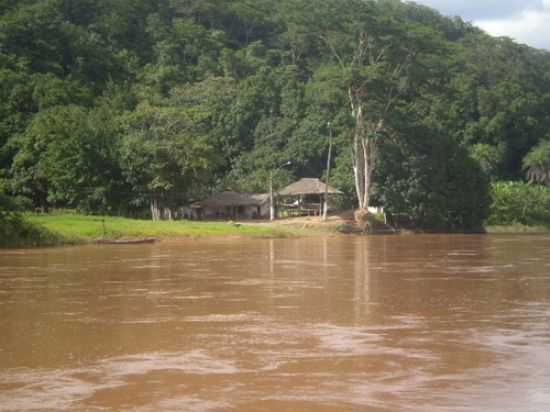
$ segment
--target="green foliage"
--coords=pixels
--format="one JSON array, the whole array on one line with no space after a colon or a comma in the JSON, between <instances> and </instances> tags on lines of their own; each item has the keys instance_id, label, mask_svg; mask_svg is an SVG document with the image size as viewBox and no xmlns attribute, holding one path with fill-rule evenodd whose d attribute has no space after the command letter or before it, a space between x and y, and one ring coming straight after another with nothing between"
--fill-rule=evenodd
<instances>
[{"instance_id":1,"label":"green foliage","mask_svg":"<svg viewBox=\"0 0 550 412\"><path fill-rule=\"evenodd\" d=\"M17 200L5 194L5 189L3 184L0 180L0 248L11 247L18 247L41 246L53 245L58 243L59 238L47 230L29 222L19 213L19 206Z\"/></svg>"},{"instance_id":2,"label":"green foliage","mask_svg":"<svg viewBox=\"0 0 550 412\"><path fill-rule=\"evenodd\" d=\"M11 221L17 220L17 206L15 202L12 198L5 194L5 190L0 180L0 231L1 229L0 237L7 237L11 225Z\"/></svg>"},{"instance_id":3,"label":"green foliage","mask_svg":"<svg viewBox=\"0 0 550 412\"><path fill-rule=\"evenodd\" d=\"M423 141L413 141L406 145L385 144L381 164L377 171L378 175L375 193L380 203L385 206L387 212L396 216L406 215L414 227L430 230L463 231L480 231L487 216L489 203L488 181L476 161L469 157L467 152L450 140L425 134Z\"/></svg>"},{"instance_id":4,"label":"green foliage","mask_svg":"<svg viewBox=\"0 0 550 412\"><path fill-rule=\"evenodd\" d=\"M202 189L201 184L205 184L210 179L211 171L217 166L217 153L212 145L203 125L207 115L203 112L192 107L187 110L180 107L165 107L153 106L144 101L135 110L122 118L123 139L120 151L121 166L126 180L130 184L134 194L132 201L136 205L148 203L148 193L176 204L181 204L198 195Z\"/></svg>"},{"instance_id":5,"label":"green foliage","mask_svg":"<svg viewBox=\"0 0 550 412\"><path fill-rule=\"evenodd\" d=\"M490 214L487 223L490 225L505 225L520 224L529 226L540 225L550 226L550 188L542 186L529 184L518 182L499 182L493 184L491 189L492 201L490 208Z\"/></svg>"},{"instance_id":6,"label":"green foliage","mask_svg":"<svg viewBox=\"0 0 550 412\"><path fill-rule=\"evenodd\" d=\"M269 173L290 159L293 165L273 173L275 188L301 177L322 177L325 173L329 131L326 123L331 121L334 145L331 182L346 193L345 206L356 203L350 152L355 124L350 112L348 91L368 100L364 127L369 131L383 121L372 199L396 212L404 213L423 228L474 229L486 214L486 179L521 179L526 171L531 180L547 183L547 132L550 128L550 57L547 53L519 45L508 39L495 39L457 18L447 18L424 6L396 0L253 0L95 0L0 1L0 179L5 179L8 194L28 198L27 208L71 207L92 213L145 214L152 198L158 198L165 207L175 207L224 188L266 192Z\"/></svg>"},{"instance_id":7,"label":"green foliage","mask_svg":"<svg viewBox=\"0 0 550 412\"><path fill-rule=\"evenodd\" d=\"M523 167L526 172L527 178L532 182L536 182L548 185L550 185L550 140L546 140L541 142L528 153L523 160Z\"/></svg>"},{"instance_id":8,"label":"green foliage","mask_svg":"<svg viewBox=\"0 0 550 412\"><path fill-rule=\"evenodd\" d=\"M501 169L503 168L504 154L505 149L504 148L487 144L480 143L471 146L470 153L473 159L477 160L482 169L488 176L495 177L501 174Z\"/></svg>"},{"instance_id":9,"label":"green foliage","mask_svg":"<svg viewBox=\"0 0 550 412\"><path fill-rule=\"evenodd\" d=\"M12 165L13 176L11 183L13 192L29 197L36 204L44 208L61 205L81 208L85 210L106 210L116 205L121 200L117 198L122 175L117 163L117 127L110 113L100 108L90 110L76 106L58 106L48 110L42 111L34 117L24 133L15 140L20 147Z\"/></svg>"},{"instance_id":10,"label":"green foliage","mask_svg":"<svg viewBox=\"0 0 550 412\"><path fill-rule=\"evenodd\" d=\"M15 214L0 220L0 248L30 247L45 246L53 246L63 243L62 237L38 225L36 225L28 221L21 214Z\"/></svg>"}]
</instances>

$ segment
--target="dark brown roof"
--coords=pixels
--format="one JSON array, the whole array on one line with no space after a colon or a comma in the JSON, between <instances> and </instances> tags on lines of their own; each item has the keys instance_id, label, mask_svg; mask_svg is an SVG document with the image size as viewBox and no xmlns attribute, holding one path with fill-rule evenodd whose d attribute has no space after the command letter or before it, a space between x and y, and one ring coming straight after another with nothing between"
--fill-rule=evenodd
<instances>
[{"instance_id":1,"label":"dark brown roof","mask_svg":"<svg viewBox=\"0 0 550 412\"><path fill-rule=\"evenodd\" d=\"M209 198L193 203L192 208L212 207L210 208L223 207L254 206L260 206L269 200L269 194L249 194L227 191L210 196Z\"/></svg>"},{"instance_id":2,"label":"dark brown roof","mask_svg":"<svg viewBox=\"0 0 550 412\"><path fill-rule=\"evenodd\" d=\"M316 194L324 194L326 189L325 183L320 180L316 178L303 178L298 181L289 185L278 192L279 195L284 196L294 196ZM342 194L342 192L328 185L328 194Z\"/></svg>"}]
</instances>

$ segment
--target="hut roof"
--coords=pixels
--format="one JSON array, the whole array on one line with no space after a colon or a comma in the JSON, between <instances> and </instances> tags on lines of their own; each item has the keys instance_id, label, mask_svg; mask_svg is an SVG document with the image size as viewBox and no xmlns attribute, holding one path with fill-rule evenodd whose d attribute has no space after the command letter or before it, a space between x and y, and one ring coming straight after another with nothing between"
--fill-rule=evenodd
<instances>
[{"instance_id":1,"label":"hut roof","mask_svg":"<svg viewBox=\"0 0 550 412\"><path fill-rule=\"evenodd\" d=\"M289 185L278 192L279 195L284 196L294 196L305 195L318 194L320 195L325 193L326 187L325 183L320 180L316 178L303 178L298 181ZM342 194L342 192L328 185L328 194Z\"/></svg>"},{"instance_id":2,"label":"hut roof","mask_svg":"<svg viewBox=\"0 0 550 412\"><path fill-rule=\"evenodd\" d=\"M192 207L196 208L209 207L221 207L254 206L260 206L269 200L269 194L248 194L229 191L219 193L215 194L206 199L192 204Z\"/></svg>"}]
</instances>

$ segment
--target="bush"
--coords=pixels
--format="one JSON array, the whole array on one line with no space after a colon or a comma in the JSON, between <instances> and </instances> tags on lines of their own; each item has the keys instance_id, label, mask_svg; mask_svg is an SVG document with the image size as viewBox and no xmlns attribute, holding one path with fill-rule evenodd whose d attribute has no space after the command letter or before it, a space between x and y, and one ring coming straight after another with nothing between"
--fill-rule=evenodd
<instances>
[{"instance_id":1,"label":"bush","mask_svg":"<svg viewBox=\"0 0 550 412\"><path fill-rule=\"evenodd\" d=\"M438 136L432 136L427 132L423 139L417 138L400 145L395 144L390 141L381 146L379 164L375 172L374 197L382 204L389 215L405 217L402 223L405 227L430 231L465 232L477 232L482 230L484 220L487 218L490 200L488 179L476 160L472 159L466 150L450 139Z\"/></svg>"},{"instance_id":2,"label":"bush","mask_svg":"<svg viewBox=\"0 0 550 412\"><path fill-rule=\"evenodd\" d=\"M491 189L492 201L490 208L490 213L487 223L490 225L505 225L520 224L532 226L533 225L550 225L550 188L521 182L499 182L492 185Z\"/></svg>"},{"instance_id":3,"label":"bush","mask_svg":"<svg viewBox=\"0 0 550 412\"><path fill-rule=\"evenodd\" d=\"M39 226L26 221L19 213L13 213L8 216L4 215L0 220L0 248L28 247L41 246L53 246L61 243L63 241L58 236Z\"/></svg>"},{"instance_id":4,"label":"bush","mask_svg":"<svg viewBox=\"0 0 550 412\"><path fill-rule=\"evenodd\" d=\"M47 230L39 226L33 224L25 220L23 216L18 212L18 208L15 200L0 191L0 247L17 247L40 246L45 246L59 244L61 239Z\"/></svg>"}]
</instances>

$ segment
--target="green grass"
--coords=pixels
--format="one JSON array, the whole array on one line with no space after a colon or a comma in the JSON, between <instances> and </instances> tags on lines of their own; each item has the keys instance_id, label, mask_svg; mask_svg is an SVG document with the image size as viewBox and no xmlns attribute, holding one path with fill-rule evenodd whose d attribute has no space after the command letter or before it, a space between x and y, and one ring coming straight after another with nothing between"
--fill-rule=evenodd
<instances>
[{"instance_id":1,"label":"green grass","mask_svg":"<svg viewBox=\"0 0 550 412\"><path fill-rule=\"evenodd\" d=\"M533 226L529 225L517 224L503 225L487 225L485 228L486 232L490 234L541 234L550 233L550 226L538 225Z\"/></svg>"},{"instance_id":2,"label":"green grass","mask_svg":"<svg viewBox=\"0 0 550 412\"><path fill-rule=\"evenodd\" d=\"M277 237L307 236L340 232L340 227L310 227L306 225L299 227L291 225L273 225L269 224L255 225L238 224L230 222L165 221L157 222L117 217L87 216L68 211L63 211L50 214L26 214L21 218L12 220L9 228L5 223L1 229L5 229L4 233L0 230L0 247L26 247L89 243L104 237L111 239L152 237L161 238L194 237L218 237L231 236L264 237L270 238ZM530 226L515 224L502 226L487 226L487 233L500 234L519 234L550 233L550 228L545 226Z\"/></svg>"},{"instance_id":3,"label":"green grass","mask_svg":"<svg viewBox=\"0 0 550 412\"><path fill-rule=\"evenodd\" d=\"M141 220L116 217L88 216L70 213L61 213L59 214L29 214L25 215L26 220L47 230L63 238L66 243L79 243L91 241L105 237L114 239L125 238L154 237L191 237L214 236L228 236L232 235L243 236L270 237L285 237L293 235L292 231L277 227L253 225L242 225L229 222L165 221L155 222L147 220Z\"/></svg>"}]
</instances>

